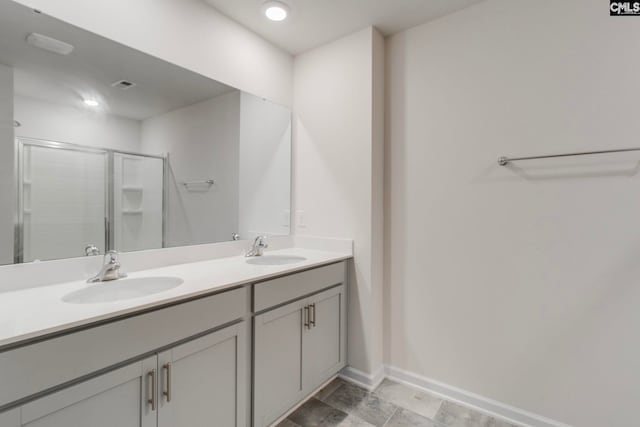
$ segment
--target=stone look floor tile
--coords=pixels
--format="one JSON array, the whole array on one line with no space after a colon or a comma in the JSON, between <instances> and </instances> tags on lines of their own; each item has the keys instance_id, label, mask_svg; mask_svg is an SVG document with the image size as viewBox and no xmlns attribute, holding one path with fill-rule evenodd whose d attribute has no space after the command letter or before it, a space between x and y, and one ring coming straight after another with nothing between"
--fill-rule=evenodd
<instances>
[{"instance_id":1,"label":"stone look floor tile","mask_svg":"<svg viewBox=\"0 0 640 427\"><path fill-rule=\"evenodd\" d=\"M384 427L435 427L436 425L433 420L422 416L407 409L403 408L399 408L387 423Z\"/></svg>"},{"instance_id":2,"label":"stone look floor tile","mask_svg":"<svg viewBox=\"0 0 640 427\"><path fill-rule=\"evenodd\" d=\"M374 427L373 425L355 416L351 415L350 415L338 425L340 426L338 427Z\"/></svg>"},{"instance_id":3,"label":"stone look floor tile","mask_svg":"<svg viewBox=\"0 0 640 427\"><path fill-rule=\"evenodd\" d=\"M276 426L277 427L302 427L288 419L285 419Z\"/></svg>"},{"instance_id":4,"label":"stone look floor tile","mask_svg":"<svg viewBox=\"0 0 640 427\"><path fill-rule=\"evenodd\" d=\"M409 387L389 380L386 378L374 392L380 398L403 408L407 409L424 417L434 419L443 401L441 398Z\"/></svg>"},{"instance_id":5,"label":"stone look floor tile","mask_svg":"<svg viewBox=\"0 0 640 427\"><path fill-rule=\"evenodd\" d=\"M291 414L288 418L291 421L303 427L336 427L347 418L348 414L314 398L312 398Z\"/></svg>"},{"instance_id":6,"label":"stone look floor tile","mask_svg":"<svg viewBox=\"0 0 640 427\"><path fill-rule=\"evenodd\" d=\"M372 393L341 379L337 378L320 390L314 397L299 408L276 427L453 427L519 427L510 423L404 385L386 380Z\"/></svg>"},{"instance_id":7,"label":"stone look floor tile","mask_svg":"<svg viewBox=\"0 0 640 427\"><path fill-rule=\"evenodd\" d=\"M323 401L339 388L341 386L346 382L339 378L335 378L332 382L328 384L319 391L318 391L314 397L319 400Z\"/></svg>"},{"instance_id":8,"label":"stone look floor tile","mask_svg":"<svg viewBox=\"0 0 640 427\"><path fill-rule=\"evenodd\" d=\"M375 426L380 427L384 426L396 410L398 408L393 404L385 401L365 390L352 384L346 382L324 400L326 403L347 413L355 416Z\"/></svg>"},{"instance_id":9,"label":"stone look floor tile","mask_svg":"<svg viewBox=\"0 0 640 427\"><path fill-rule=\"evenodd\" d=\"M520 427L516 425L503 420L498 419L491 417L488 424L489 427Z\"/></svg>"}]
</instances>

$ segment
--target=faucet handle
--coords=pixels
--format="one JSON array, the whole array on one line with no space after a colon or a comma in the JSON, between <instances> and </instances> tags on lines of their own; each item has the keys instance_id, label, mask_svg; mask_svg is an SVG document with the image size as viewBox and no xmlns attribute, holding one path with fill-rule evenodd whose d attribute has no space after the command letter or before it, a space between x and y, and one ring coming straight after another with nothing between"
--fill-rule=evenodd
<instances>
[{"instance_id":1,"label":"faucet handle","mask_svg":"<svg viewBox=\"0 0 640 427\"><path fill-rule=\"evenodd\" d=\"M105 253L104 258L105 264L110 263L117 263L118 261L118 257L119 253L118 252L114 250L110 250Z\"/></svg>"},{"instance_id":2,"label":"faucet handle","mask_svg":"<svg viewBox=\"0 0 640 427\"><path fill-rule=\"evenodd\" d=\"M86 281L89 283L104 282L120 279L127 277L127 274L120 271L121 265L118 259L118 255L119 255L117 251L112 250L105 253L103 260L103 265L99 273Z\"/></svg>"},{"instance_id":3,"label":"faucet handle","mask_svg":"<svg viewBox=\"0 0 640 427\"><path fill-rule=\"evenodd\" d=\"M105 254L104 263L105 266L108 266L116 272L117 278L126 278L127 274L120 271L121 265L118 258L120 253L114 250L110 250Z\"/></svg>"},{"instance_id":4,"label":"faucet handle","mask_svg":"<svg viewBox=\"0 0 640 427\"><path fill-rule=\"evenodd\" d=\"M267 236L265 235L261 235L257 236L254 242L254 248L259 256L262 255L264 249L268 248L269 246L267 242Z\"/></svg>"},{"instance_id":5,"label":"faucet handle","mask_svg":"<svg viewBox=\"0 0 640 427\"><path fill-rule=\"evenodd\" d=\"M263 250L269 246L266 242L267 237L264 235L258 235L255 239L250 250L245 254L246 257L261 256L263 255Z\"/></svg>"}]
</instances>

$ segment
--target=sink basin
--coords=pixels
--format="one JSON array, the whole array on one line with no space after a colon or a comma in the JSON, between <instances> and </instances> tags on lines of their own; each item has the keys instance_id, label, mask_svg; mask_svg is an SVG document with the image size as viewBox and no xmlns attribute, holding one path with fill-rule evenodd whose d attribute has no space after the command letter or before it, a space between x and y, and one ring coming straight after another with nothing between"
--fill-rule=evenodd
<instances>
[{"instance_id":1,"label":"sink basin","mask_svg":"<svg viewBox=\"0 0 640 427\"><path fill-rule=\"evenodd\" d=\"M249 264L258 265L282 265L295 263L304 261L307 259L301 256L287 255L265 255L261 256L248 258L246 262Z\"/></svg>"},{"instance_id":2,"label":"sink basin","mask_svg":"<svg viewBox=\"0 0 640 427\"><path fill-rule=\"evenodd\" d=\"M179 286L183 283L182 279L174 277L147 277L141 278L120 279L116 281L102 282L88 285L88 287L69 293L62 298L64 302L75 304L87 304L111 302L138 298L162 292Z\"/></svg>"}]
</instances>

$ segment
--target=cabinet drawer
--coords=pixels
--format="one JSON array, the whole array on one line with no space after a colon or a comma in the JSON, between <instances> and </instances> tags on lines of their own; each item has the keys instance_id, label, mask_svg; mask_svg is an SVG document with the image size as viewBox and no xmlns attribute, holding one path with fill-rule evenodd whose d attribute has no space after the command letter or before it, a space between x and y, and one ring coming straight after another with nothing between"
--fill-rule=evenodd
<instances>
[{"instance_id":1,"label":"cabinet drawer","mask_svg":"<svg viewBox=\"0 0 640 427\"><path fill-rule=\"evenodd\" d=\"M21 414L19 426L124 426L151 427L155 426L156 413L151 409L147 400L151 395L149 378L147 374L157 367L156 357L153 356L72 386L24 405L20 409Z\"/></svg>"},{"instance_id":2,"label":"cabinet drawer","mask_svg":"<svg viewBox=\"0 0 640 427\"><path fill-rule=\"evenodd\" d=\"M110 366L135 358L176 342L240 318L247 314L249 307L249 289L245 287L124 319L12 350L0 353L0 384L11 385L0 388L0 407L64 383L104 369Z\"/></svg>"},{"instance_id":3,"label":"cabinet drawer","mask_svg":"<svg viewBox=\"0 0 640 427\"><path fill-rule=\"evenodd\" d=\"M254 287L254 312L259 312L274 306L303 297L330 287L346 282L346 261L334 264L309 270L299 273L255 284Z\"/></svg>"}]
</instances>

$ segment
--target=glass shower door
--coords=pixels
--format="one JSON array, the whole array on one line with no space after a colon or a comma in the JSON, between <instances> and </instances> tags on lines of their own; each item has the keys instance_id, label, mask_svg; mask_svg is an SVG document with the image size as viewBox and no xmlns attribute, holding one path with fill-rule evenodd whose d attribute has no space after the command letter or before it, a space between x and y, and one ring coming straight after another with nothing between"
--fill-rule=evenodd
<instances>
[{"instance_id":1,"label":"glass shower door","mask_svg":"<svg viewBox=\"0 0 640 427\"><path fill-rule=\"evenodd\" d=\"M65 148L54 143L40 142L36 143L20 142L19 206L18 215L20 238L16 253L19 262L25 262L85 256L85 246L92 244L104 251L107 244L106 222L107 208L107 179L108 155L107 151L78 148Z\"/></svg>"}]
</instances>

